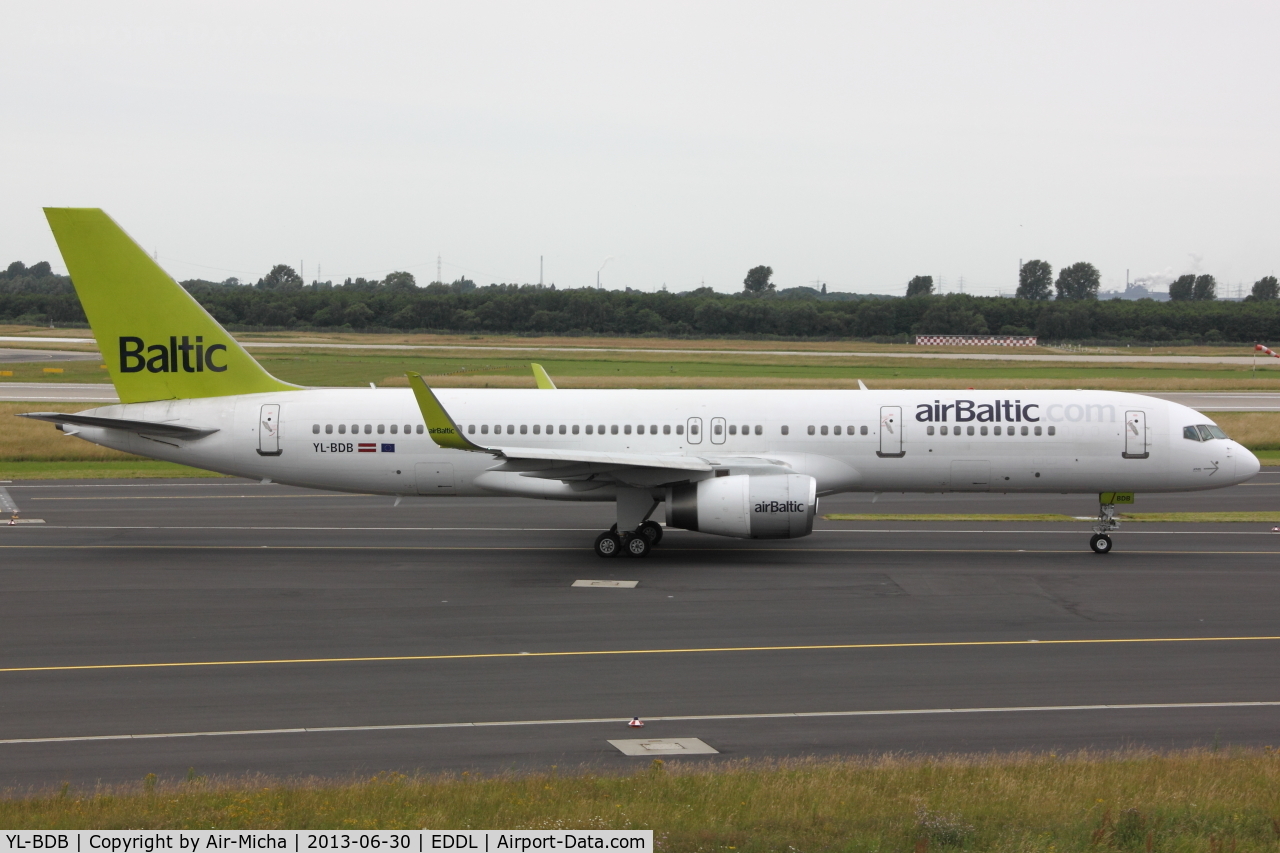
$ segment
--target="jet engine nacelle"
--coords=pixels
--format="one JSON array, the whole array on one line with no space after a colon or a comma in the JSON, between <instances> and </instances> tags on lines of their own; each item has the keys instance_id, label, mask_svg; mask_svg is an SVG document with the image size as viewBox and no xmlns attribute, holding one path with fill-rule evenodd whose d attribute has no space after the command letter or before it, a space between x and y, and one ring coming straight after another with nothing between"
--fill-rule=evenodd
<instances>
[{"instance_id":1,"label":"jet engine nacelle","mask_svg":"<svg viewBox=\"0 0 1280 853\"><path fill-rule=\"evenodd\" d=\"M816 509L816 480L811 476L794 474L738 475L720 477L669 487L666 499L666 524L671 527L741 538L767 539L804 537L811 533Z\"/></svg>"}]
</instances>

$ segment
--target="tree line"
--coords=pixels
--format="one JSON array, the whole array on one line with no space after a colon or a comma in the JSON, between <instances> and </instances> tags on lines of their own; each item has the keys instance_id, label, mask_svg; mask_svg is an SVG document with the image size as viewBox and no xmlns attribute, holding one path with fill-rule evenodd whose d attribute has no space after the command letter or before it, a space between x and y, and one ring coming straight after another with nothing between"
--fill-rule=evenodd
<instances>
[{"instance_id":1,"label":"tree line","mask_svg":"<svg viewBox=\"0 0 1280 853\"><path fill-rule=\"evenodd\" d=\"M1076 273L1054 280L1057 299L1043 295L1047 264L1033 268L1038 296L996 297L932 293L932 280L922 275L912 280L906 297L827 294L812 288L777 289L766 266L749 272L742 293L723 294L706 287L683 293L570 289L524 284L479 285L467 279L418 286L410 272L395 272L380 280L305 283L291 267L280 265L254 284L192 280L181 283L220 322L232 329L348 329L544 335L639 335L681 337L857 338L884 341L905 340L912 334L1036 334L1043 339L1127 343L1280 342L1280 302L1273 276L1258 282L1249 301L1232 302L1196 297L1196 278L1192 278L1190 296L1162 303L1151 300L1097 300L1096 280ZM0 323L85 325L85 316L68 277L53 274L47 263L25 266L17 262L0 274Z\"/></svg>"}]
</instances>

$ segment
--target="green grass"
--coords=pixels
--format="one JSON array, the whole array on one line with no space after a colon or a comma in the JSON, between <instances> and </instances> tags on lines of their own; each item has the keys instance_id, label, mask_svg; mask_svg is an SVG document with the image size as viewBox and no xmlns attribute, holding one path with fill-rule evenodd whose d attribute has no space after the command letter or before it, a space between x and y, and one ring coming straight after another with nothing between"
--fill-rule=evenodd
<instances>
[{"instance_id":1,"label":"green grass","mask_svg":"<svg viewBox=\"0 0 1280 853\"><path fill-rule=\"evenodd\" d=\"M830 760L643 764L627 775L556 771L485 778L465 774L446 777L377 776L345 784L311 780L287 782L258 778L210 782L191 770L188 780L153 780L118 789L61 790L0 800L0 825L6 829L213 828L223 829L464 828L509 829L653 829L657 849L668 851L994 851L1010 853L1280 851L1280 759L1273 750L1227 749L1163 753L1145 752L916 757L894 755Z\"/></svg>"},{"instance_id":2,"label":"green grass","mask_svg":"<svg viewBox=\"0 0 1280 853\"><path fill-rule=\"evenodd\" d=\"M224 475L172 463L141 458L103 460L0 461L0 480L49 479L158 478L224 477Z\"/></svg>"},{"instance_id":3,"label":"green grass","mask_svg":"<svg viewBox=\"0 0 1280 853\"><path fill-rule=\"evenodd\" d=\"M885 521L972 522L1083 522L1093 519L1078 518L1059 514L858 514L836 513L821 516L826 520L880 522ZM1194 512L1172 513L1123 513L1118 516L1122 521L1141 522L1218 523L1234 522L1273 523L1280 522L1280 512Z\"/></svg>"},{"instance_id":4,"label":"green grass","mask_svg":"<svg viewBox=\"0 0 1280 853\"><path fill-rule=\"evenodd\" d=\"M1216 382L1246 383L1267 389L1280 382L1280 369L1260 372L1256 380L1247 366L1209 364L1204 366L1147 364L1092 366L1039 365L1023 363L769 355L710 355L693 351L674 355L633 352L611 356L585 352L581 357L560 353L530 354L515 358L492 357L486 353L433 356L400 353L290 352L256 350L254 356L268 371L286 381L313 386L360 386L417 371L429 377L490 376L517 377L532 382L528 364L533 359L544 365L553 378L600 379L639 377L738 380L746 379L851 381L856 379L888 381L895 387L915 381L942 381L958 387L989 385L993 382L1024 387L1047 381L1072 381L1085 387L1098 380L1147 383L1154 389L1170 383L1197 387ZM63 374L43 374L42 363L1 364L0 368L14 372L0 381L108 382L107 372L96 362L62 362Z\"/></svg>"}]
</instances>

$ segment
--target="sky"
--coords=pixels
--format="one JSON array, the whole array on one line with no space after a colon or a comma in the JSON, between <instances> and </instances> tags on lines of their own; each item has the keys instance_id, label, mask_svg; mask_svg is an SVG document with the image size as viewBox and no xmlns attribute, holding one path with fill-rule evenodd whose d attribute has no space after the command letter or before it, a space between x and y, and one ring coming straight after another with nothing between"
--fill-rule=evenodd
<instances>
[{"instance_id":1,"label":"sky","mask_svg":"<svg viewBox=\"0 0 1280 853\"><path fill-rule=\"evenodd\" d=\"M1274 39L1280 28L1280 3L1267 2L777 2L307 3L6 2L0 8L0 264L46 260L65 270L40 210L44 206L103 207L177 278L257 280L275 264L305 265L306 279L380 278L407 269L422 283L465 276L479 283L539 281L570 287L589 286L739 291L748 268L769 264L780 287L826 283L829 290L900 294L913 275L932 275L946 292L1013 293L1019 260L1096 264L1105 289L1123 288L1127 277L1209 272L1230 289L1280 268L1280 94Z\"/></svg>"}]
</instances>

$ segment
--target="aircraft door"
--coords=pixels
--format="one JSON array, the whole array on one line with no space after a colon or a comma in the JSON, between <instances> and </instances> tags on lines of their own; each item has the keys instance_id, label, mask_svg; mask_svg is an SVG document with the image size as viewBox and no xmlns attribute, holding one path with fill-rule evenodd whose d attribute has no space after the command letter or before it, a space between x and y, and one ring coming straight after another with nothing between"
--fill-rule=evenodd
<instances>
[{"instance_id":1,"label":"aircraft door","mask_svg":"<svg viewBox=\"0 0 1280 853\"><path fill-rule=\"evenodd\" d=\"M686 426L688 444L699 444L702 440L701 430L702 422L700 418L689 418Z\"/></svg>"},{"instance_id":2,"label":"aircraft door","mask_svg":"<svg viewBox=\"0 0 1280 853\"><path fill-rule=\"evenodd\" d=\"M725 443L727 434L726 425L726 419L719 417L711 419L711 442L715 444L721 444Z\"/></svg>"},{"instance_id":3,"label":"aircraft door","mask_svg":"<svg viewBox=\"0 0 1280 853\"><path fill-rule=\"evenodd\" d=\"M1126 411L1125 420L1125 449L1122 455L1127 459L1145 459L1149 457L1149 447L1145 411L1137 410Z\"/></svg>"},{"instance_id":4,"label":"aircraft door","mask_svg":"<svg viewBox=\"0 0 1280 853\"><path fill-rule=\"evenodd\" d=\"M904 457L901 406L882 406L880 410L879 440L880 448L877 452L878 457L899 458Z\"/></svg>"},{"instance_id":5,"label":"aircraft door","mask_svg":"<svg viewBox=\"0 0 1280 853\"><path fill-rule=\"evenodd\" d=\"M265 404L261 406L258 427L259 445L257 452L260 456L279 456L282 452L279 441L280 437L280 412L281 406L277 404Z\"/></svg>"}]
</instances>

